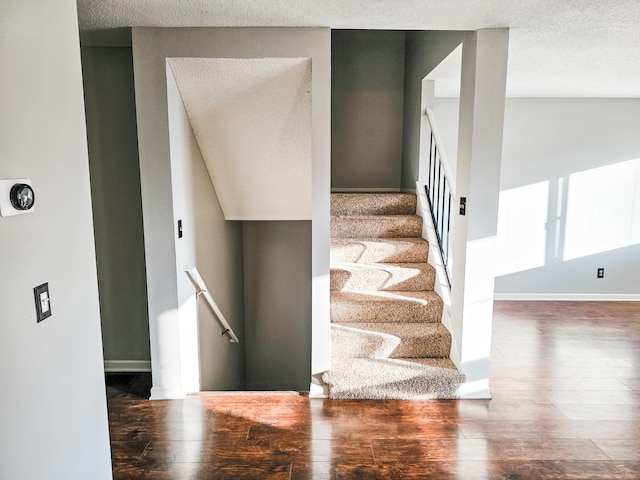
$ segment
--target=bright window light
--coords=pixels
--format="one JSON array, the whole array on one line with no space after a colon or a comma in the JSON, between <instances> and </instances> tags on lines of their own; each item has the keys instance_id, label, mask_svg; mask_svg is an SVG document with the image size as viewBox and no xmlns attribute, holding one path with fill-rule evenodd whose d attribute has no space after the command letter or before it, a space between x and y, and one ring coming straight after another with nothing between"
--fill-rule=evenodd
<instances>
[{"instance_id":1,"label":"bright window light","mask_svg":"<svg viewBox=\"0 0 640 480\"><path fill-rule=\"evenodd\" d=\"M569 178L564 251L564 260L568 260L628 246L640 243L640 158L571 174Z\"/></svg>"},{"instance_id":2,"label":"bright window light","mask_svg":"<svg viewBox=\"0 0 640 480\"><path fill-rule=\"evenodd\" d=\"M502 191L500 196L497 237L496 276L505 275L544 266L546 252L549 191L549 182L545 181Z\"/></svg>"}]
</instances>

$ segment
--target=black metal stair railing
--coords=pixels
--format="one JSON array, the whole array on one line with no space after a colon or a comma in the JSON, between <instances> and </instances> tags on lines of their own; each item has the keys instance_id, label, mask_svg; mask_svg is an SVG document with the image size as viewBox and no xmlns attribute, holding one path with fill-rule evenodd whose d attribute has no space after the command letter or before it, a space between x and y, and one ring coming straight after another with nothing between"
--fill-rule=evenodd
<instances>
[{"instance_id":1,"label":"black metal stair railing","mask_svg":"<svg viewBox=\"0 0 640 480\"><path fill-rule=\"evenodd\" d=\"M430 128L429 150L428 163L428 175L425 186L426 195L429 203L430 211L438 242L444 268L449 286L451 282L450 260L451 250L451 237L453 196L452 192L443 162L441 151L430 119L429 118Z\"/></svg>"}]
</instances>

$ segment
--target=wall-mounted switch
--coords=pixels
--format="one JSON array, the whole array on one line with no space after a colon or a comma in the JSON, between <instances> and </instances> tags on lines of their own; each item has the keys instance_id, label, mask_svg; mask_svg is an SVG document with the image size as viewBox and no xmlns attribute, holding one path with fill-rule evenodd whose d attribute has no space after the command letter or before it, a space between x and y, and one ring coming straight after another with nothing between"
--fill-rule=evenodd
<instances>
[{"instance_id":1,"label":"wall-mounted switch","mask_svg":"<svg viewBox=\"0 0 640 480\"><path fill-rule=\"evenodd\" d=\"M34 288L34 296L36 309L37 319L38 323L51 316L52 315L50 298L49 294L48 283L45 283L41 285Z\"/></svg>"},{"instance_id":2,"label":"wall-mounted switch","mask_svg":"<svg viewBox=\"0 0 640 480\"><path fill-rule=\"evenodd\" d=\"M604 278L604 268L598 268L597 271L597 278Z\"/></svg>"},{"instance_id":3,"label":"wall-mounted switch","mask_svg":"<svg viewBox=\"0 0 640 480\"><path fill-rule=\"evenodd\" d=\"M459 214L463 216L466 215L466 201L467 201L466 197L460 197L460 203L459 210Z\"/></svg>"},{"instance_id":4,"label":"wall-mounted switch","mask_svg":"<svg viewBox=\"0 0 640 480\"><path fill-rule=\"evenodd\" d=\"M178 225L178 238L182 238L183 237L183 233L182 220L178 220L177 227Z\"/></svg>"}]
</instances>

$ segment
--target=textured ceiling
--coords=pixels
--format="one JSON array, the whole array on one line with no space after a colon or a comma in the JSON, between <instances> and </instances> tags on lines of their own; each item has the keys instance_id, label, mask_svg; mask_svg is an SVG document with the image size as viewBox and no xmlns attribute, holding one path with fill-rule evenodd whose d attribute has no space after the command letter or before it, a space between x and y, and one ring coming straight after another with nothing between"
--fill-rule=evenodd
<instances>
[{"instance_id":1,"label":"textured ceiling","mask_svg":"<svg viewBox=\"0 0 640 480\"><path fill-rule=\"evenodd\" d=\"M248 0L78 0L80 29L85 37L96 39L99 33L109 39L109 33L123 27L138 26L180 27L185 26L322 26L334 28L416 30L475 30L483 28L510 28L510 53L507 90L509 96L537 96L640 97L640 0L473 0L288 0L270 1Z\"/></svg>"},{"instance_id":2,"label":"textured ceiling","mask_svg":"<svg viewBox=\"0 0 640 480\"><path fill-rule=\"evenodd\" d=\"M311 97L311 60L306 58L225 59L221 58L170 58L168 62L174 77L190 122L226 219L231 220L294 220L311 218L311 170L312 166Z\"/></svg>"}]
</instances>

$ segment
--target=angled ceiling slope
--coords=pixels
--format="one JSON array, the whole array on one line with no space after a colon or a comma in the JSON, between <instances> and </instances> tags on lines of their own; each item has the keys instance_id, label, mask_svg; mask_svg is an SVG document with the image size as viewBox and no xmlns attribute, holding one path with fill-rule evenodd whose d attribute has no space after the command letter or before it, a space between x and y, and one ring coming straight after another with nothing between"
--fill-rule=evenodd
<instances>
[{"instance_id":1,"label":"angled ceiling slope","mask_svg":"<svg viewBox=\"0 0 640 480\"><path fill-rule=\"evenodd\" d=\"M307 58L269 58L247 59L213 58L172 58L167 60L181 96L195 136L225 216L226 220L309 220L311 215L312 122L311 117L311 60Z\"/></svg>"}]
</instances>

